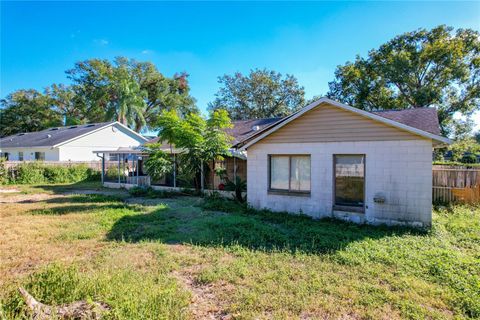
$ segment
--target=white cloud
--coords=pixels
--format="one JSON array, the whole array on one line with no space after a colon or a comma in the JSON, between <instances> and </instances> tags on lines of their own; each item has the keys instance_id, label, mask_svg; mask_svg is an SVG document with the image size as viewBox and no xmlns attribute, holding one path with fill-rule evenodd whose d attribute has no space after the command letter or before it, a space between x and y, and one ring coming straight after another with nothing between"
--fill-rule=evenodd
<instances>
[{"instance_id":1,"label":"white cloud","mask_svg":"<svg viewBox=\"0 0 480 320\"><path fill-rule=\"evenodd\" d=\"M153 52L155 51L146 49L140 52L145 55L151 54L155 53Z\"/></svg>"},{"instance_id":2,"label":"white cloud","mask_svg":"<svg viewBox=\"0 0 480 320\"><path fill-rule=\"evenodd\" d=\"M103 46L107 46L109 43L109 41L105 39L95 39L94 42L99 45Z\"/></svg>"}]
</instances>

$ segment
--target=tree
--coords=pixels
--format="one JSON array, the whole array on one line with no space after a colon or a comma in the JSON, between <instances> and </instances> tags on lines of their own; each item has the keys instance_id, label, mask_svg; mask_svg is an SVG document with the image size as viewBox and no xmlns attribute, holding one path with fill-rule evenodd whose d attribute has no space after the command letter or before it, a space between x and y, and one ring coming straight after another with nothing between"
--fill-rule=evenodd
<instances>
[{"instance_id":1,"label":"tree","mask_svg":"<svg viewBox=\"0 0 480 320\"><path fill-rule=\"evenodd\" d=\"M69 125L80 124L85 123L87 119L84 110L80 109L75 102L77 99L75 93L70 86L67 86L63 84L54 84L45 89L45 95L49 96L53 109L60 113L64 119L65 125Z\"/></svg>"},{"instance_id":2,"label":"tree","mask_svg":"<svg viewBox=\"0 0 480 320\"><path fill-rule=\"evenodd\" d=\"M32 89L28 90L19 90L12 93L0 101L1 106L0 113L0 136L6 136L22 132L39 131L50 127L62 125L62 117L60 113L51 108L51 101L49 97L35 90Z\"/></svg>"},{"instance_id":3,"label":"tree","mask_svg":"<svg viewBox=\"0 0 480 320\"><path fill-rule=\"evenodd\" d=\"M226 75L219 77L218 81L222 86L216 94L215 100L208 105L210 111L222 109L227 110L231 118L235 120L277 117L283 117L303 107L305 101L304 96L304 88L299 85L297 79L293 76L288 74L283 78L281 74L274 71L255 69L257 70L251 70L249 75L245 76L238 72L232 76Z\"/></svg>"},{"instance_id":4,"label":"tree","mask_svg":"<svg viewBox=\"0 0 480 320\"><path fill-rule=\"evenodd\" d=\"M177 73L172 78L164 77L151 62L140 62L120 57L116 59L116 63L120 66L127 68L135 81L140 85L140 88L145 95L144 99L146 104L141 113L145 119L146 127L150 129L154 128L156 122L164 110L176 110L183 116L189 113L198 111L195 105L195 99L190 96L190 90L188 82L188 74L184 73ZM135 129L138 131L142 127L141 123L141 119L136 119Z\"/></svg>"},{"instance_id":5,"label":"tree","mask_svg":"<svg viewBox=\"0 0 480 320\"><path fill-rule=\"evenodd\" d=\"M474 138L470 137L456 141L447 148L452 153L452 161L461 161L465 158L468 159L468 155L471 154L475 155L480 152L480 144L478 144ZM469 161L467 160L467 162L471 162Z\"/></svg>"},{"instance_id":6,"label":"tree","mask_svg":"<svg viewBox=\"0 0 480 320\"><path fill-rule=\"evenodd\" d=\"M163 76L151 62L140 62L122 57L118 57L112 62L107 60L93 59L76 63L74 68L66 72L73 83L72 88L77 98L75 104L79 110L83 110L87 114L91 115L91 122L109 121L116 119L127 124L135 130L152 129L164 110L178 110L182 114L197 111L194 99L189 95L188 75L184 73L175 75L171 78Z\"/></svg>"},{"instance_id":7,"label":"tree","mask_svg":"<svg viewBox=\"0 0 480 320\"><path fill-rule=\"evenodd\" d=\"M146 95L145 91L141 90L140 85L133 77L125 66L121 65L115 68L110 80L111 82L110 89L112 93L112 97L110 103L117 117L117 121L125 125L134 126L139 129L144 126L146 122L142 112L146 106L144 99Z\"/></svg>"},{"instance_id":8,"label":"tree","mask_svg":"<svg viewBox=\"0 0 480 320\"><path fill-rule=\"evenodd\" d=\"M356 57L356 60L337 67L334 81L329 83L330 90L326 96L365 110L404 109L408 108L435 107L438 111L442 134L450 134L452 130L453 115L458 112L466 116L470 115L476 110L480 109L480 36L479 32L469 29L458 29L455 33L452 27L440 26L430 30L421 29L400 35L376 49L370 51L367 58Z\"/></svg>"},{"instance_id":9,"label":"tree","mask_svg":"<svg viewBox=\"0 0 480 320\"><path fill-rule=\"evenodd\" d=\"M184 117L180 117L177 111L173 110L163 112L158 121L159 136L161 141L173 145L178 149L185 150L178 157L178 161L182 168L183 174L194 180L196 188L200 188L201 182L199 179L200 173L204 165L216 159L220 159L227 154L231 144L232 138L226 133L224 129L233 127L227 112L224 110L217 110L212 112L210 118L206 120L197 113L192 113L188 114ZM158 150L152 150L151 153L161 160L159 165L165 164L165 157L159 154Z\"/></svg>"}]
</instances>

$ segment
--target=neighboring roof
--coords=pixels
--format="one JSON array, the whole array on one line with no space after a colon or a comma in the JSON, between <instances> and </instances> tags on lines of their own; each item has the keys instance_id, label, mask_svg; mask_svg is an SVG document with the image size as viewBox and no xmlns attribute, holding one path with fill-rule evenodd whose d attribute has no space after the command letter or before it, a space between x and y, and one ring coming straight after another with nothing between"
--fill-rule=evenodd
<instances>
[{"instance_id":1,"label":"neighboring roof","mask_svg":"<svg viewBox=\"0 0 480 320\"><path fill-rule=\"evenodd\" d=\"M365 117L415 134L435 141L444 144L450 144L451 140L440 135L440 131L438 123L438 118L436 109L426 108L392 111L387 111L369 112L346 105L327 98L322 98L303 108L295 113L280 120L273 125L261 130L244 140L246 142L241 149L243 150L254 144L314 108L318 107L323 104L327 104L349 111L353 112Z\"/></svg>"},{"instance_id":2,"label":"neighboring roof","mask_svg":"<svg viewBox=\"0 0 480 320\"><path fill-rule=\"evenodd\" d=\"M225 130L226 132L234 138L232 145L235 145L247 139L251 136L277 122L283 118L266 118L264 119L242 120L238 120L233 122L233 127Z\"/></svg>"},{"instance_id":3,"label":"neighboring roof","mask_svg":"<svg viewBox=\"0 0 480 320\"><path fill-rule=\"evenodd\" d=\"M148 140L139 134L118 122L104 122L102 123L96 123L80 125L75 125L60 127L55 127L36 132L22 133L17 134L5 137L0 139L0 148L31 147L55 147L63 144L106 127L113 125L121 126L133 133L144 141Z\"/></svg>"},{"instance_id":4,"label":"neighboring roof","mask_svg":"<svg viewBox=\"0 0 480 320\"><path fill-rule=\"evenodd\" d=\"M413 108L415 109L394 110L376 111L371 113L406 125L415 128L437 135L441 135L437 112L437 110L433 108Z\"/></svg>"},{"instance_id":5,"label":"neighboring roof","mask_svg":"<svg viewBox=\"0 0 480 320\"><path fill-rule=\"evenodd\" d=\"M283 118L267 118L265 119L242 120L232 121L233 127L225 130L226 132L234 138L232 145L234 146L239 143L242 142L259 131L264 129L277 122ZM157 137L148 141L148 144L153 143L158 143L161 138ZM164 148L169 148L168 144L164 142L161 147Z\"/></svg>"}]
</instances>

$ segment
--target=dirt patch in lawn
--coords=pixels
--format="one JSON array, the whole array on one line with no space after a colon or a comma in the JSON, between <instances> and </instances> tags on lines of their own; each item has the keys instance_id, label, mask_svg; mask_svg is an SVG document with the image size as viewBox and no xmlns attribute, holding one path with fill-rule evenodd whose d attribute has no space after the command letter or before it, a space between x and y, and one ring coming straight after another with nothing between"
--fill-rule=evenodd
<instances>
[{"instance_id":1,"label":"dirt patch in lawn","mask_svg":"<svg viewBox=\"0 0 480 320\"><path fill-rule=\"evenodd\" d=\"M13 193L20 192L20 190L13 188L8 188L4 189L0 189L0 194L5 193Z\"/></svg>"},{"instance_id":2,"label":"dirt patch in lawn","mask_svg":"<svg viewBox=\"0 0 480 320\"><path fill-rule=\"evenodd\" d=\"M34 203L43 201L48 200L53 198L64 197L64 195L60 195L41 193L37 193L39 194L20 194L10 195L6 197L1 197L0 195L0 203Z\"/></svg>"}]
</instances>

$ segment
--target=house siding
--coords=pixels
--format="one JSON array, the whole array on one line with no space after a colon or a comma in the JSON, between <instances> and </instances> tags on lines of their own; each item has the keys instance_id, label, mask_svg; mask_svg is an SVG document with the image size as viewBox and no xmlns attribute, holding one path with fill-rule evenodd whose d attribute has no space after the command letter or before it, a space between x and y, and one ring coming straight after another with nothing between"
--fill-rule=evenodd
<instances>
[{"instance_id":1,"label":"house siding","mask_svg":"<svg viewBox=\"0 0 480 320\"><path fill-rule=\"evenodd\" d=\"M307 214L315 218L333 217L375 224L402 224L420 226L431 226L432 196L431 192L432 178L432 165L431 160L432 142L426 139L402 140L330 142L291 143L287 142L268 143L266 139L248 148L248 166L247 170L248 180L248 202L257 209L266 208L276 211L284 211ZM365 214L345 214L333 211L333 193L334 183L333 158L334 154L364 154L366 159L365 186ZM311 192L310 197L268 194L268 156L272 154L306 154L311 155ZM373 199L378 194L384 195L386 201L382 204L375 203Z\"/></svg>"},{"instance_id":2,"label":"house siding","mask_svg":"<svg viewBox=\"0 0 480 320\"><path fill-rule=\"evenodd\" d=\"M141 145L144 141L129 131L117 125L114 125L115 130L111 130L113 126L109 126L80 138L74 140L63 145L59 146L60 152L60 161L90 161L101 160L92 151L105 150L116 150L120 147L135 147Z\"/></svg>"},{"instance_id":3,"label":"house siding","mask_svg":"<svg viewBox=\"0 0 480 320\"><path fill-rule=\"evenodd\" d=\"M421 139L421 137L414 134L362 116L353 112L347 111L328 104L323 104L306 113L263 139L261 143L294 143L317 142L368 141L383 141L388 140L392 141L413 140Z\"/></svg>"},{"instance_id":4,"label":"house siding","mask_svg":"<svg viewBox=\"0 0 480 320\"><path fill-rule=\"evenodd\" d=\"M2 148L1 151L9 153L9 161L19 161L19 152L23 152L23 161L31 161L35 160L35 152L45 152L45 161L59 161L59 152L58 148L45 148L38 147L34 148Z\"/></svg>"}]
</instances>

